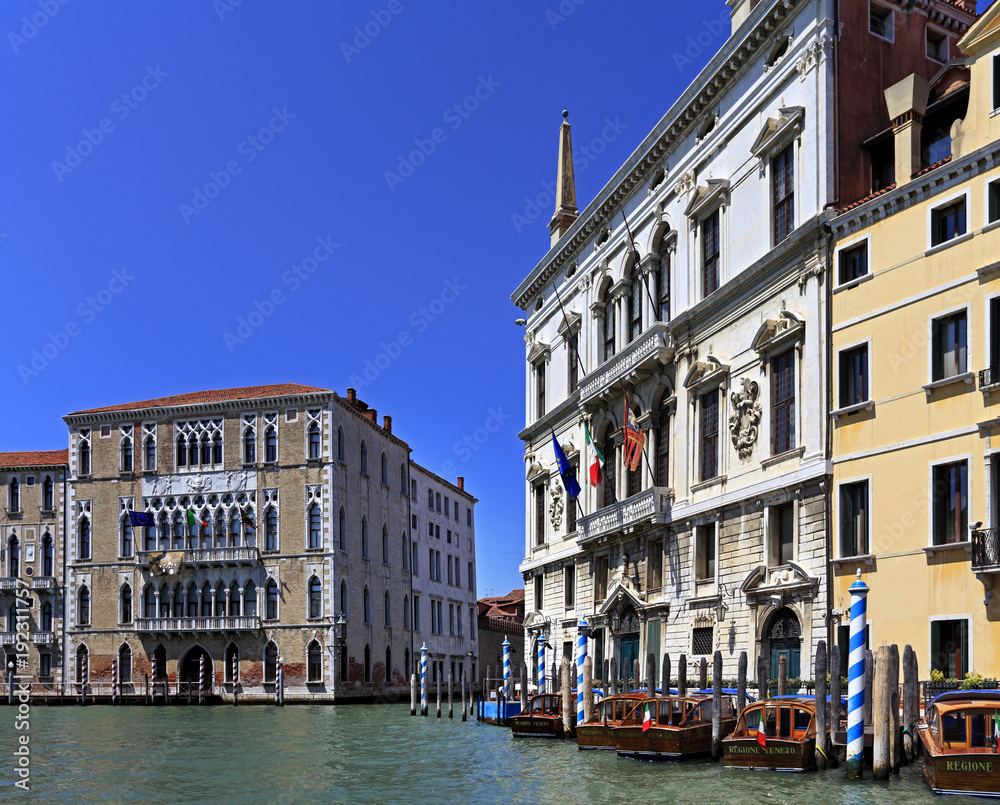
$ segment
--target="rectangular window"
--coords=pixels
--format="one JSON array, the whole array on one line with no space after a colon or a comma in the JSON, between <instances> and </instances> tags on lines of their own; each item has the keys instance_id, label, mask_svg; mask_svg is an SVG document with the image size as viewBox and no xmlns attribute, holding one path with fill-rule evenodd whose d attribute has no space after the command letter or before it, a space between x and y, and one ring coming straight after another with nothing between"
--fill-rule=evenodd
<instances>
[{"instance_id":1,"label":"rectangular window","mask_svg":"<svg viewBox=\"0 0 1000 805\"><path fill-rule=\"evenodd\" d=\"M413 479L411 482L411 499L416 500L417 496L417 482Z\"/></svg>"},{"instance_id":2,"label":"rectangular window","mask_svg":"<svg viewBox=\"0 0 1000 805\"><path fill-rule=\"evenodd\" d=\"M434 506L434 495L433 490L428 489L428 508L433 510Z\"/></svg>"},{"instance_id":3,"label":"rectangular window","mask_svg":"<svg viewBox=\"0 0 1000 805\"><path fill-rule=\"evenodd\" d=\"M535 576L534 587L534 592L535 610L539 611L543 609L544 597L544 575Z\"/></svg>"},{"instance_id":4,"label":"rectangular window","mask_svg":"<svg viewBox=\"0 0 1000 805\"><path fill-rule=\"evenodd\" d=\"M472 525L472 515L471 508L467 508L467 526L471 527Z\"/></svg>"},{"instance_id":5,"label":"rectangular window","mask_svg":"<svg viewBox=\"0 0 1000 805\"><path fill-rule=\"evenodd\" d=\"M449 603L449 635L453 637L455 636L455 607L453 603Z\"/></svg>"},{"instance_id":6,"label":"rectangular window","mask_svg":"<svg viewBox=\"0 0 1000 805\"><path fill-rule=\"evenodd\" d=\"M701 225L702 245L702 271L703 297L706 297L718 289L720 282L719 272L720 252L719 219L720 214L718 209L702 221Z\"/></svg>"},{"instance_id":7,"label":"rectangular window","mask_svg":"<svg viewBox=\"0 0 1000 805\"><path fill-rule=\"evenodd\" d=\"M655 485L665 487L669 486L669 457L670 435L669 431L670 421L669 413L665 408L661 408L656 429L657 442L656 447L656 478Z\"/></svg>"},{"instance_id":8,"label":"rectangular window","mask_svg":"<svg viewBox=\"0 0 1000 805\"><path fill-rule=\"evenodd\" d=\"M649 542L648 548L647 569L647 587L650 589L657 589L662 586L663 543L659 540Z\"/></svg>"},{"instance_id":9,"label":"rectangular window","mask_svg":"<svg viewBox=\"0 0 1000 805\"><path fill-rule=\"evenodd\" d=\"M573 609L575 605L575 566L571 565L564 568L564 603L565 609Z\"/></svg>"},{"instance_id":10,"label":"rectangular window","mask_svg":"<svg viewBox=\"0 0 1000 805\"><path fill-rule=\"evenodd\" d=\"M775 246L785 239L794 228L794 188L793 145L790 144L772 160L773 186L773 214L774 240Z\"/></svg>"},{"instance_id":11,"label":"rectangular window","mask_svg":"<svg viewBox=\"0 0 1000 805\"><path fill-rule=\"evenodd\" d=\"M471 639L475 639L476 635L476 612L477 608L474 606L469 606L469 635Z\"/></svg>"},{"instance_id":12,"label":"rectangular window","mask_svg":"<svg viewBox=\"0 0 1000 805\"><path fill-rule=\"evenodd\" d=\"M447 567L448 583L450 586L454 586L453 559L451 555L447 555Z\"/></svg>"},{"instance_id":13,"label":"rectangular window","mask_svg":"<svg viewBox=\"0 0 1000 805\"><path fill-rule=\"evenodd\" d=\"M716 573L716 524L711 524L696 526L696 548L695 567L696 581L705 581L714 580Z\"/></svg>"},{"instance_id":14,"label":"rectangular window","mask_svg":"<svg viewBox=\"0 0 1000 805\"><path fill-rule=\"evenodd\" d=\"M412 565L412 573L415 575L419 575L419 557L418 546L416 542L411 543Z\"/></svg>"},{"instance_id":15,"label":"rectangular window","mask_svg":"<svg viewBox=\"0 0 1000 805\"><path fill-rule=\"evenodd\" d=\"M792 349L774 358L772 362L772 452L776 455L795 449L795 350Z\"/></svg>"},{"instance_id":16,"label":"rectangular window","mask_svg":"<svg viewBox=\"0 0 1000 805\"><path fill-rule=\"evenodd\" d=\"M41 653L39 656L39 676L43 678L47 678L52 676L52 655L49 653Z\"/></svg>"},{"instance_id":17,"label":"rectangular window","mask_svg":"<svg viewBox=\"0 0 1000 805\"><path fill-rule=\"evenodd\" d=\"M839 369L839 399L840 407L847 407L869 401L868 363L868 349L867 344L840 352Z\"/></svg>"},{"instance_id":18,"label":"rectangular window","mask_svg":"<svg viewBox=\"0 0 1000 805\"><path fill-rule=\"evenodd\" d=\"M701 396L700 411L700 442L701 446L700 465L700 481L706 481L718 476L718 431L719 409L719 390L714 390Z\"/></svg>"},{"instance_id":19,"label":"rectangular window","mask_svg":"<svg viewBox=\"0 0 1000 805\"><path fill-rule=\"evenodd\" d=\"M628 299L629 333L629 342L636 340L641 335L642 329L642 316L643 282L638 265L637 265L633 270L633 274L630 293Z\"/></svg>"},{"instance_id":20,"label":"rectangular window","mask_svg":"<svg viewBox=\"0 0 1000 805\"><path fill-rule=\"evenodd\" d=\"M440 539L440 525L435 525L434 528L434 535L435 539Z\"/></svg>"},{"instance_id":21,"label":"rectangular window","mask_svg":"<svg viewBox=\"0 0 1000 805\"><path fill-rule=\"evenodd\" d=\"M712 655L714 642L713 637L713 627L697 627L692 630L692 654L697 655Z\"/></svg>"},{"instance_id":22,"label":"rectangular window","mask_svg":"<svg viewBox=\"0 0 1000 805\"><path fill-rule=\"evenodd\" d=\"M578 505L577 500L571 497L567 496L566 501L566 512L567 534L571 534L577 530L577 515ZM573 473L576 477L577 472L575 467L573 467Z\"/></svg>"},{"instance_id":23,"label":"rectangular window","mask_svg":"<svg viewBox=\"0 0 1000 805\"><path fill-rule=\"evenodd\" d=\"M893 41L894 37L893 14L891 9L883 7L870 3L870 32L889 41Z\"/></svg>"},{"instance_id":24,"label":"rectangular window","mask_svg":"<svg viewBox=\"0 0 1000 805\"><path fill-rule=\"evenodd\" d=\"M577 339L578 337L576 333L569 333L567 342L568 356L567 354L569 378L568 379L568 387L570 395L577 390L579 378L579 360L577 348Z\"/></svg>"},{"instance_id":25,"label":"rectangular window","mask_svg":"<svg viewBox=\"0 0 1000 805\"><path fill-rule=\"evenodd\" d=\"M850 557L869 554L868 529L869 493L867 480L840 485L840 517L841 557Z\"/></svg>"},{"instance_id":26,"label":"rectangular window","mask_svg":"<svg viewBox=\"0 0 1000 805\"><path fill-rule=\"evenodd\" d=\"M434 549L429 547L429 572L431 580L435 580L434 571Z\"/></svg>"},{"instance_id":27,"label":"rectangular window","mask_svg":"<svg viewBox=\"0 0 1000 805\"><path fill-rule=\"evenodd\" d=\"M933 544L940 545L969 540L968 525L968 466L966 461L934 466L933 471L932 489L933 511Z\"/></svg>"},{"instance_id":28,"label":"rectangular window","mask_svg":"<svg viewBox=\"0 0 1000 805\"><path fill-rule=\"evenodd\" d=\"M413 627L414 631L418 632L421 630L420 621L420 599L419 595L413 595Z\"/></svg>"},{"instance_id":29,"label":"rectangular window","mask_svg":"<svg viewBox=\"0 0 1000 805\"><path fill-rule=\"evenodd\" d=\"M545 365L543 361L535 366L536 392L536 418L542 417L545 413Z\"/></svg>"},{"instance_id":30,"label":"rectangular window","mask_svg":"<svg viewBox=\"0 0 1000 805\"><path fill-rule=\"evenodd\" d=\"M455 587L461 587L460 566L459 557L455 556L454 559Z\"/></svg>"},{"instance_id":31,"label":"rectangular window","mask_svg":"<svg viewBox=\"0 0 1000 805\"><path fill-rule=\"evenodd\" d=\"M969 646L969 622L965 619L931 621L931 654L930 663L932 671L939 671L948 679L963 679L968 672L969 664L968 650Z\"/></svg>"},{"instance_id":32,"label":"rectangular window","mask_svg":"<svg viewBox=\"0 0 1000 805\"><path fill-rule=\"evenodd\" d=\"M417 515L411 515L411 527L414 531L415 530L417 529L418 525Z\"/></svg>"},{"instance_id":33,"label":"rectangular window","mask_svg":"<svg viewBox=\"0 0 1000 805\"><path fill-rule=\"evenodd\" d=\"M937 209L931 211L931 239L933 247L966 234L966 201L964 197Z\"/></svg>"},{"instance_id":34,"label":"rectangular window","mask_svg":"<svg viewBox=\"0 0 1000 805\"><path fill-rule=\"evenodd\" d=\"M432 523L428 523L428 536L429 538L433 538L434 534L434 524Z\"/></svg>"},{"instance_id":35,"label":"rectangular window","mask_svg":"<svg viewBox=\"0 0 1000 805\"><path fill-rule=\"evenodd\" d=\"M965 310L958 313L932 321L932 380L937 381L962 374L967 371L967 320Z\"/></svg>"},{"instance_id":36,"label":"rectangular window","mask_svg":"<svg viewBox=\"0 0 1000 805\"><path fill-rule=\"evenodd\" d=\"M452 543L452 533L450 529L446 529L446 535L447 543L450 544Z\"/></svg>"},{"instance_id":37,"label":"rectangular window","mask_svg":"<svg viewBox=\"0 0 1000 805\"><path fill-rule=\"evenodd\" d=\"M440 582L443 578L442 574L441 551L435 551L435 568L436 580Z\"/></svg>"},{"instance_id":38,"label":"rectangular window","mask_svg":"<svg viewBox=\"0 0 1000 805\"><path fill-rule=\"evenodd\" d=\"M435 493L435 507L436 511L440 513L442 510L442 498L441 493Z\"/></svg>"},{"instance_id":39,"label":"rectangular window","mask_svg":"<svg viewBox=\"0 0 1000 805\"><path fill-rule=\"evenodd\" d=\"M615 301L607 297L605 303L602 320L603 320L603 360L606 361L615 355Z\"/></svg>"},{"instance_id":40,"label":"rectangular window","mask_svg":"<svg viewBox=\"0 0 1000 805\"><path fill-rule=\"evenodd\" d=\"M988 216L987 223L992 223L1000 221L1000 180L992 182L988 186Z\"/></svg>"},{"instance_id":41,"label":"rectangular window","mask_svg":"<svg viewBox=\"0 0 1000 805\"><path fill-rule=\"evenodd\" d=\"M660 251L660 263L659 268L654 275L656 287L656 300L657 320L661 322L669 322L670 318L670 260L668 244L662 243Z\"/></svg>"},{"instance_id":42,"label":"rectangular window","mask_svg":"<svg viewBox=\"0 0 1000 805\"><path fill-rule=\"evenodd\" d=\"M992 60L993 72L993 109L995 110L1000 109L1000 55L995 55Z\"/></svg>"},{"instance_id":43,"label":"rectangular window","mask_svg":"<svg viewBox=\"0 0 1000 805\"><path fill-rule=\"evenodd\" d=\"M997 382L996 368L1000 366L1000 295L989 300L990 323L989 332L989 367L994 370L992 381Z\"/></svg>"},{"instance_id":44,"label":"rectangular window","mask_svg":"<svg viewBox=\"0 0 1000 805\"><path fill-rule=\"evenodd\" d=\"M594 578L595 596L595 602L603 602L607 595L608 580L609 572L609 559L608 555L603 555L595 557L595 574Z\"/></svg>"},{"instance_id":45,"label":"rectangular window","mask_svg":"<svg viewBox=\"0 0 1000 805\"><path fill-rule=\"evenodd\" d=\"M927 57L940 63L944 63L948 61L949 53L949 38L944 34L929 27L926 30L926 51Z\"/></svg>"},{"instance_id":46,"label":"rectangular window","mask_svg":"<svg viewBox=\"0 0 1000 805\"><path fill-rule=\"evenodd\" d=\"M769 534L770 538L770 562L772 566L779 566L787 564L794 559L795 526L794 515L794 502L788 502L780 505L770 506Z\"/></svg>"},{"instance_id":47,"label":"rectangular window","mask_svg":"<svg viewBox=\"0 0 1000 805\"><path fill-rule=\"evenodd\" d=\"M535 508L535 544L539 546L545 544L545 493L544 486L540 484L534 488Z\"/></svg>"},{"instance_id":48,"label":"rectangular window","mask_svg":"<svg viewBox=\"0 0 1000 805\"><path fill-rule=\"evenodd\" d=\"M450 500L447 494L444 498L444 512L445 517L450 517Z\"/></svg>"},{"instance_id":49,"label":"rectangular window","mask_svg":"<svg viewBox=\"0 0 1000 805\"><path fill-rule=\"evenodd\" d=\"M854 246L839 251L838 270L838 278L839 284L845 284L868 274L868 243L865 241Z\"/></svg>"},{"instance_id":50,"label":"rectangular window","mask_svg":"<svg viewBox=\"0 0 1000 805\"><path fill-rule=\"evenodd\" d=\"M468 589L473 591L474 587L474 581L473 566L471 561L467 563L467 571Z\"/></svg>"}]
</instances>

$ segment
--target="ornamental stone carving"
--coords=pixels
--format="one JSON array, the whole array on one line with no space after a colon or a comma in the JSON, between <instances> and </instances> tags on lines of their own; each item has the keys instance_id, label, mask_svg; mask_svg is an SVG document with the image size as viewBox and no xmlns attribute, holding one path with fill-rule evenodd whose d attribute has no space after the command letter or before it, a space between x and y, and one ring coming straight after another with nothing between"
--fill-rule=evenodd
<instances>
[{"instance_id":1,"label":"ornamental stone carving","mask_svg":"<svg viewBox=\"0 0 1000 805\"><path fill-rule=\"evenodd\" d=\"M761 418L761 405L759 399L759 384L754 381L743 377L740 390L731 392L732 412L729 419L729 427L733 445L741 460L749 459L758 436L758 429Z\"/></svg>"},{"instance_id":2,"label":"ornamental stone carving","mask_svg":"<svg viewBox=\"0 0 1000 805\"><path fill-rule=\"evenodd\" d=\"M562 495L562 487L558 484L554 484L551 493L551 501L549 509L550 519L554 530L558 532L560 528L562 520L564 507Z\"/></svg>"}]
</instances>

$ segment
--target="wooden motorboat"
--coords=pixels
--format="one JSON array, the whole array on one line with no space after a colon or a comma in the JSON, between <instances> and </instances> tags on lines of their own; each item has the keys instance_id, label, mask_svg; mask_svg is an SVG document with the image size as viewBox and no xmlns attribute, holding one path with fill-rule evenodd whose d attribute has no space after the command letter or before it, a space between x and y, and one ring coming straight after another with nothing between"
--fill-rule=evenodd
<instances>
[{"instance_id":1,"label":"wooden motorboat","mask_svg":"<svg viewBox=\"0 0 1000 805\"><path fill-rule=\"evenodd\" d=\"M804 696L790 695L774 697L747 706L736 722L735 729L723 741L725 767L731 769L801 772L815 769L815 698ZM764 739L757 738L762 716L764 720Z\"/></svg>"},{"instance_id":2,"label":"wooden motorboat","mask_svg":"<svg viewBox=\"0 0 1000 805\"><path fill-rule=\"evenodd\" d=\"M637 702L620 726L612 729L618 756L645 760L680 760L711 753L713 709L713 695L700 693L686 696L657 696ZM735 696L723 695L721 701L722 735L728 734L736 724L735 707ZM650 725L642 730L648 708Z\"/></svg>"},{"instance_id":3,"label":"wooden motorboat","mask_svg":"<svg viewBox=\"0 0 1000 805\"><path fill-rule=\"evenodd\" d=\"M620 725L638 702L646 700L644 694L633 693L617 694L605 698L596 704L590 720L576 727L578 749L596 749L615 750L615 742L612 732L614 728Z\"/></svg>"},{"instance_id":4,"label":"wooden motorboat","mask_svg":"<svg viewBox=\"0 0 1000 805\"><path fill-rule=\"evenodd\" d=\"M917 727L924 752L924 775L932 791L939 794L960 794L986 796L1000 796L1000 750L998 743L1000 728L1000 691L949 691L934 698L928 706L924 720Z\"/></svg>"},{"instance_id":5,"label":"wooden motorboat","mask_svg":"<svg viewBox=\"0 0 1000 805\"><path fill-rule=\"evenodd\" d=\"M562 717L562 695L557 693L535 694L530 700L528 710L510 718L512 734L518 737L535 737L560 738L564 736L564 727ZM572 716L572 723L575 727L575 706Z\"/></svg>"}]
</instances>

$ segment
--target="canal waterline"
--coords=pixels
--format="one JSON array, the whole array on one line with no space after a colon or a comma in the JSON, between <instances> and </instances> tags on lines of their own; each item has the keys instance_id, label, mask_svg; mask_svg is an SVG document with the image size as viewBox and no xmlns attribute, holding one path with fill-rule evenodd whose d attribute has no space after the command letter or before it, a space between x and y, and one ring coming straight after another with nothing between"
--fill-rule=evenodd
<instances>
[{"instance_id":1,"label":"canal waterline","mask_svg":"<svg viewBox=\"0 0 1000 805\"><path fill-rule=\"evenodd\" d=\"M141 803L145 805L203 803L290 805L298 803L626 803L637 805L676 803L844 803L900 805L934 802L917 764L885 783L846 781L844 769L798 775L725 771L719 762L641 763L619 759L611 752L578 750L574 742L513 739L509 730L471 721L410 717L407 705L364 706L224 707L32 707L30 724L31 792L16 789L14 708L0 708L0 801L51 803ZM948 804L979 802L971 798L955 797Z\"/></svg>"}]
</instances>

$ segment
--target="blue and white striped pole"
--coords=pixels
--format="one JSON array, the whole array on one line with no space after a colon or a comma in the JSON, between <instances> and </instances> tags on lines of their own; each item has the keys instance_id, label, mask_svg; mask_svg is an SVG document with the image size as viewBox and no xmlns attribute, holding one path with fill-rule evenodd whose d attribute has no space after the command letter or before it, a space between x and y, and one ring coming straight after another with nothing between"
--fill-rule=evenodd
<instances>
[{"instance_id":1,"label":"blue and white striped pole","mask_svg":"<svg viewBox=\"0 0 1000 805\"><path fill-rule=\"evenodd\" d=\"M510 653L510 644L507 636L505 634L505 639L502 645L503 671L503 687L505 700L510 699L510 684L511 676Z\"/></svg>"},{"instance_id":2,"label":"blue and white striped pole","mask_svg":"<svg viewBox=\"0 0 1000 805\"><path fill-rule=\"evenodd\" d=\"M581 618L578 624L579 631L577 659L577 688L578 692L577 703L577 724L581 725L585 722L584 707L583 669L587 653L587 635L586 631L588 625L584 618Z\"/></svg>"},{"instance_id":3,"label":"blue and white striped pole","mask_svg":"<svg viewBox=\"0 0 1000 805\"><path fill-rule=\"evenodd\" d=\"M420 662L421 705L421 715L426 716L428 711L427 700L427 654L428 650L424 642L420 650L421 657Z\"/></svg>"},{"instance_id":4,"label":"blue and white striped pole","mask_svg":"<svg viewBox=\"0 0 1000 805\"><path fill-rule=\"evenodd\" d=\"M848 714L847 743L847 775L849 779L859 779L863 778L864 742L865 657L866 649L866 597L870 589L861 579L861 570L858 568L856 580L849 589L851 595L849 645Z\"/></svg>"},{"instance_id":5,"label":"blue and white striped pole","mask_svg":"<svg viewBox=\"0 0 1000 805\"><path fill-rule=\"evenodd\" d=\"M545 638L544 634L540 634L538 638L538 682L537 693L545 693Z\"/></svg>"}]
</instances>

